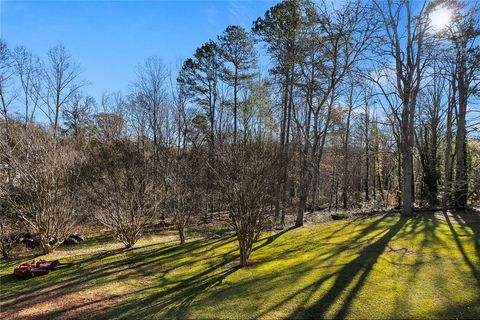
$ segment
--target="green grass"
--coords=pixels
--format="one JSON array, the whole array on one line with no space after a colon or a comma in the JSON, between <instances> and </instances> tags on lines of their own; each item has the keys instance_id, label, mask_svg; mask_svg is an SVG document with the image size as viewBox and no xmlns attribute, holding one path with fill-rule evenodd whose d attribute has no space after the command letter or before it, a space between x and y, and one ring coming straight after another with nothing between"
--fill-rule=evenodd
<instances>
[{"instance_id":1,"label":"green grass","mask_svg":"<svg viewBox=\"0 0 480 320\"><path fill-rule=\"evenodd\" d=\"M134 250L119 252L120 245L99 236L77 247L59 250L50 258L59 258L66 265L46 276L20 282L11 275L13 268L20 260L1 262L0 317L20 319L71 318L106 318L110 319L157 318L228 318L232 319L265 318L480 318L480 217L472 213L445 217L441 214L408 218L385 216L357 220L352 222L341 221L264 235L256 244L251 257L252 265L239 269L234 262L238 259L236 238L226 236L214 240L200 239L189 240L184 246L176 245L174 237L161 235L141 240Z\"/></svg>"}]
</instances>

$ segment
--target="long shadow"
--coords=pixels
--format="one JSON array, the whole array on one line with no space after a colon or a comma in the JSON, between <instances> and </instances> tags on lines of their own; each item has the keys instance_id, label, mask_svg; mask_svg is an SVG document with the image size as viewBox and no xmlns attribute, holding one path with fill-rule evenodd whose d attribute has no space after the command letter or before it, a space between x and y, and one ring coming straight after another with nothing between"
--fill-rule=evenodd
<instances>
[{"instance_id":1,"label":"long shadow","mask_svg":"<svg viewBox=\"0 0 480 320\"><path fill-rule=\"evenodd\" d=\"M475 245L476 252L479 259L480 259L480 211L473 209L467 211L459 211L451 212L456 221L463 227L468 227L473 233Z\"/></svg>"},{"instance_id":2,"label":"long shadow","mask_svg":"<svg viewBox=\"0 0 480 320\"><path fill-rule=\"evenodd\" d=\"M470 213L460 212L452 212L452 216L458 221L462 219L464 223L470 227L473 232L474 236L475 246L478 258L480 255L480 220L477 221L478 217L475 212ZM476 280L478 285L480 286L480 272L475 265L468 256L463 246L459 236L452 224L448 214L444 211L444 216L446 220L455 242L466 264L467 264Z\"/></svg>"},{"instance_id":3,"label":"long shadow","mask_svg":"<svg viewBox=\"0 0 480 320\"><path fill-rule=\"evenodd\" d=\"M212 275L211 273L226 266L232 260L226 260L218 264L207 269L201 273L182 281L172 282L173 286L166 290L161 290L159 284L141 288L134 292L130 292L114 296L115 299L121 300L130 296L135 296L135 299L127 300L112 307L101 309L95 306L95 310L98 314L94 318L101 319L109 319L113 317L117 319L123 319L140 318L145 319L155 317L155 313L166 310L162 318L177 318L182 319L187 317L188 307L194 302L196 295L211 287L221 284L223 280L239 268L236 266L230 267ZM78 305L67 307L47 313L41 314L41 318L48 319L61 318L71 311L84 307L102 302L101 298ZM159 289L158 293L152 295L142 299L141 296L142 292Z\"/></svg>"},{"instance_id":4,"label":"long shadow","mask_svg":"<svg viewBox=\"0 0 480 320\"><path fill-rule=\"evenodd\" d=\"M422 235L423 237L413 263L408 265L409 268L413 268L413 271L409 271L406 281L407 287L416 282L418 277L420 274L420 268L426 263L436 263L436 261L443 258L436 253L434 253L434 260L425 261L423 253L425 248L431 248L430 244L434 243L440 245L444 242L437 236L437 229L439 225L438 219L432 214L428 214L426 215L420 215L413 217L408 221L411 222L411 230L406 230L409 229L404 227L399 237L407 237L416 238ZM405 297L404 293L397 291L395 301L393 313L392 312L393 317L400 317L405 314L405 310L407 307L410 300L404 301ZM406 264L395 262L389 262L395 265L401 265L406 266ZM416 248L405 248L407 251Z\"/></svg>"},{"instance_id":5,"label":"long shadow","mask_svg":"<svg viewBox=\"0 0 480 320\"><path fill-rule=\"evenodd\" d=\"M19 290L12 294L2 296L2 309L15 308L21 307L23 303L29 303L35 299L50 299L74 292L80 292L90 281L94 280L96 285L108 281L108 277L117 274L126 272L130 274L137 272L136 267L142 267L154 264L160 265L164 262L178 261L177 256L187 254L192 255L192 251L201 249L206 246L213 245L210 249L225 245L234 240L229 238L212 241L195 241L182 245L178 245L157 248L162 244L155 246L144 252L126 251L129 255L121 259L106 263L97 267L96 266L90 267L90 264L97 263L103 259L108 258L120 253L118 250L114 250L93 255L86 259L78 258L81 262L74 266L67 272L57 272L55 277L46 284L46 280L51 274L39 279L28 280L30 285L27 289ZM4 280L11 284L17 284L21 287L25 287L26 283L19 280L10 275L2 277L2 286L5 285ZM191 261L175 264L168 269L160 273L159 276L175 268L183 266ZM198 253L198 255L205 255L204 251Z\"/></svg>"},{"instance_id":6,"label":"long shadow","mask_svg":"<svg viewBox=\"0 0 480 320\"><path fill-rule=\"evenodd\" d=\"M159 312L163 312L161 317L170 318L183 318L188 316L189 308L198 295L219 284L228 276L238 269L235 267L230 267L225 270L222 270L237 257L232 257L226 258L221 262L209 268L186 279L175 282L169 282L167 287L162 287L159 283L157 292L155 287L151 287L131 293L133 297L137 297L143 291L154 291L145 298L141 299L137 298L125 301L120 305L114 307L108 312L112 315L129 318L133 313L137 317L145 317L154 315ZM271 244L281 236L291 229L287 229L260 240L264 241L254 249L257 250ZM370 226L364 227L355 241L364 236L374 229L384 218L375 220ZM327 280L335 275L335 272L318 281L314 284L318 285L322 282Z\"/></svg>"},{"instance_id":7,"label":"long shadow","mask_svg":"<svg viewBox=\"0 0 480 320\"><path fill-rule=\"evenodd\" d=\"M187 316L188 308L194 301L196 296L208 289L222 283L225 278L240 268L237 266L227 267L236 257L232 257L221 262L211 267L184 280L168 283L173 285L166 289L162 288L162 284L141 289L133 293L134 298L110 309L109 314L116 317L128 319L133 317L140 318L154 317L157 312L166 311L162 318L178 318L182 319ZM154 294L150 294L146 298L140 299L136 296L143 291L153 290L158 289Z\"/></svg>"},{"instance_id":8,"label":"long shadow","mask_svg":"<svg viewBox=\"0 0 480 320\"><path fill-rule=\"evenodd\" d=\"M375 220L367 226L362 229L359 234L354 236L348 241L337 247L338 248L325 257L324 256L324 260L327 260L339 254L344 251L352 248L352 246L361 246L361 240L367 236L372 236L373 231L377 230L381 222L382 222L388 217L392 215L386 214ZM380 233L384 233L383 229ZM330 234L327 239L331 237Z\"/></svg>"},{"instance_id":9,"label":"long shadow","mask_svg":"<svg viewBox=\"0 0 480 320\"><path fill-rule=\"evenodd\" d=\"M259 240L261 241L265 240L264 241L262 244L253 248L253 251L256 251L262 248L271 244L277 239L289 231L294 229L293 227L289 227L266 238Z\"/></svg>"},{"instance_id":10,"label":"long shadow","mask_svg":"<svg viewBox=\"0 0 480 320\"><path fill-rule=\"evenodd\" d=\"M480 297L478 298L463 304L449 305L445 306L445 308L438 310L434 316L434 318L441 319L478 319L480 312Z\"/></svg>"},{"instance_id":11,"label":"long shadow","mask_svg":"<svg viewBox=\"0 0 480 320\"><path fill-rule=\"evenodd\" d=\"M347 221L343 220L345 221L343 226L339 228L337 228L330 234L326 237L327 240L333 238L338 234L339 234L345 230L353 225L357 225L361 223L367 219L372 219L372 217L366 216L365 217L359 216L360 217L355 217L351 220ZM380 216L382 217L375 221L381 222L383 219L391 215L390 213L386 213L386 214Z\"/></svg>"},{"instance_id":12,"label":"long shadow","mask_svg":"<svg viewBox=\"0 0 480 320\"><path fill-rule=\"evenodd\" d=\"M328 310L345 291L354 280L359 275L358 281L350 291L345 299L341 308L333 318L345 318L348 311L353 300L362 287L366 279L376 262L387 246L389 242L403 227L408 219L401 217L382 237L366 247L361 251L359 256L347 264L337 273L335 281L332 287L325 293L321 299L317 301L311 306L307 308L301 308L294 311L288 318L324 318Z\"/></svg>"},{"instance_id":13,"label":"long shadow","mask_svg":"<svg viewBox=\"0 0 480 320\"><path fill-rule=\"evenodd\" d=\"M55 278L55 288L51 289L51 294L42 299L43 290L36 293L37 289L48 289L49 285L44 282L38 283L26 292L36 295L36 298L45 301L52 298L53 293L55 298L69 292L81 292L83 286L88 285L90 280L94 280L96 285L108 280L111 275L121 273L120 277L127 277L126 272L138 272L139 269L159 265L165 262L170 265L168 271L204 259L210 259L206 252L235 241L235 237L230 237L209 241L201 240L189 242L182 246L157 244L143 252L129 251L124 258L96 266L99 260L108 259L119 252L105 252L94 255L88 255L88 259L74 258L81 263L73 266L71 270L61 278ZM238 269L229 265L237 256L233 254L236 248L231 251L222 250L221 254L213 256L222 261L186 279L171 281L156 280L137 291L129 293L129 299L110 309L117 316L124 314L126 318L137 317L147 317L162 312L162 317L184 318L188 316L188 310L199 294L222 283L223 280ZM363 278L356 285L356 290L349 300L348 305L362 285L370 270L387 245L389 240L402 228L405 222L402 217L392 228L379 231L372 239L381 238L368 246L361 252L360 256L343 267L338 271L325 276L307 287L313 292L327 280L337 275L334 285L338 291L329 294L338 297L360 273ZM333 254L339 251L365 245L359 242L366 236L371 237L373 231L380 230L379 223L387 216L383 216L364 227L344 244L338 246ZM288 229L260 240L263 241L255 250L272 244L277 239L288 231ZM323 310L319 308L305 311L305 314L324 315L328 307ZM17 296L10 295L8 305L19 303ZM339 317L346 314L349 306L344 306L345 310L338 313ZM57 316L68 311L57 310L52 316ZM192 256L192 260L177 262L187 256ZM31 298L30 294L20 298L25 302ZM328 303L327 294L321 301ZM158 278L163 278L163 271L159 273ZM205 247L200 253L195 251ZM332 255L328 254L324 261ZM145 250L146 246L138 249ZM338 281L343 277L345 281ZM403 224L399 225L402 220Z\"/></svg>"},{"instance_id":14,"label":"long shadow","mask_svg":"<svg viewBox=\"0 0 480 320\"><path fill-rule=\"evenodd\" d=\"M338 246L335 250L328 254L320 256L314 262L321 265L334 258L346 250L354 250L358 247L362 246L363 239L368 235L371 238L375 238L378 234L372 235L372 233L378 229L381 222L387 217L392 215L386 214L376 219L365 227L356 235L343 244ZM307 297L302 300L308 301L318 288L331 278L337 275L341 271L336 271L324 276L299 290L290 294L282 300L277 303L263 312L257 315L257 317L262 317L296 297L307 292ZM295 316L287 317L290 318L299 318L300 309L299 312L293 312ZM298 247L291 247L297 251L302 249L303 244ZM335 231L326 237L327 241L335 233ZM385 233L388 229L381 230L379 234ZM344 229L344 225L339 229ZM311 317L316 318L316 315ZM341 265L345 267L345 264ZM304 271L308 273L308 270Z\"/></svg>"}]
</instances>

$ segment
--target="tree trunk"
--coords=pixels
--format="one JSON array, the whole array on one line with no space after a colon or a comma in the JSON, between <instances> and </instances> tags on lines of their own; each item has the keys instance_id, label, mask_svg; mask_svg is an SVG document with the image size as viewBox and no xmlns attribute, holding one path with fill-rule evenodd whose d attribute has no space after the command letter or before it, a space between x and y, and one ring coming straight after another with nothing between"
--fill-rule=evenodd
<instances>
[{"instance_id":1,"label":"tree trunk","mask_svg":"<svg viewBox=\"0 0 480 320\"><path fill-rule=\"evenodd\" d=\"M369 147L368 140L366 141L365 154L365 171L366 169L365 178L365 201L370 201L369 190L369 184L370 170L369 155Z\"/></svg>"},{"instance_id":2,"label":"tree trunk","mask_svg":"<svg viewBox=\"0 0 480 320\"><path fill-rule=\"evenodd\" d=\"M452 124L453 112L455 103L456 91L456 86L455 73L453 73L453 78L451 82L452 90L448 103L447 110L446 138L445 164L444 173L444 192L442 201L444 209L449 205L450 201L450 197L452 181L451 170L452 139Z\"/></svg>"},{"instance_id":3,"label":"tree trunk","mask_svg":"<svg viewBox=\"0 0 480 320\"><path fill-rule=\"evenodd\" d=\"M238 110L237 101L237 91L238 73L238 69L237 65L235 65L234 80L234 134L233 141L235 145L237 138L237 108Z\"/></svg>"},{"instance_id":4,"label":"tree trunk","mask_svg":"<svg viewBox=\"0 0 480 320\"><path fill-rule=\"evenodd\" d=\"M461 57L457 59L458 67L458 75L457 79L458 83L458 105L457 124L456 147L456 165L455 188L455 206L458 208L462 208L466 207L468 190L466 146L466 117L468 93L468 86L465 80L466 65L464 53L460 53Z\"/></svg>"},{"instance_id":5,"label":"tree trunk","mask_svg":"<svg viewBox=\"0 0 480 320\"><path fill-rule=\"evenodd\" d=\"M281 203L282 199L283 190L285 182L284 169L286 165L285 160L285 144L287 116L288 114L287 110L288 106L288 87L289 89L288 82L289 77L288 73L284 75L285 77L283 89L282 114L281 128L280 133L280 146L279 150L280 162L279 171L283 173L281 174L278 175L278 181L275 187L276 188L275 197L275 219L276 223L279 220L282 209L283 203Z\"/></svg>"},{"instance_id":6,"label":"tree trunk","mask_svg":"<svg viewBox=\"0 0 480 320\"><path fill-rule=\"evenodd\" d=\"M177 227L179 235L180 244L184 244L185 242L185 231L183 225L178 224Z\"/></svg>"},{"instance_id":7,"label":"tree trunk","mask_svg":"<svg viewBox=\"0 0 480 320\"><path fill-rule=\"evenodd\" d=\"M311 171L309 167L308 169L309 164L310 146L310 139L311 113L313 102L313 94L312 85L311 85L314 81L314 74L315 70L314 65L312 65L309 82L310 82L307 92L307 96L306 103L304 133L303 150L300 150L301 158L301 169L299 191L299 200L297 216L296 220L295 227L299 227L303 226L305 208L308 191L311 183Z\"/></svg>"},{"instance_id":8,"label":"tree trunk","mask_svg":"<svg viewBox=\"0 0 480 320\"><path fill-rule=\"evenodd\" d=\"M290 132L291 124L291 116L293 105L293 92L294 70L294 64L292 64L290 73L290 77L289 86L290 84L288 103L286 124L285 141L284 156L283 179L282 199L281 204L282 202L281 211L281 225L284 226L285 222L286 211L285 211L287 195L288 181L288 175L289 153Z\"/></svg>"},{"instance_id":9,"label":"tree trunk","mask_svg":"<svg viewBox=\"0 0 480 320\"><path fill-rule=\"evenodd\" d=\"M403 158L402 156L403 163L402 161L403 180L402 197L403 201L402 203L403 209L402 211L404 215L411 215L413 211L413 192L412 188L413 180L413 163L412 150L408 143L403 142L402 148L402 152Z\"/></svg>"},{"instance_id":10,"label":"tree trunk","mask_svg":"<svg viewBox=\"0 0 480 320\"><path fill-rule=\"evenodd\" d=\"M403 195L402 197L403 191L403 179L402 160L402 155L399 149L397 152L397 176L398 182L397 180L398 185L397 198L397 206L400 208L402 206L403 200Z\"/></svg>"},{"instance_id":11,"label":"tree trunk","mask_svg":"<svg viewBox=\"0 0 480 320\"><path fill-rule=\"evenodd\" d=\"M240 266L243 267L247 266L248 264L249 253L250 251L247 244L243 239L239 239L240 258Z\"/></svg>"},{"instance_id":12,"label":"tree trunk","mask_svg":"<svg viewBox=\"0 0 480 320\"><path fill-rule=\"evenodd\" d=\"M244 267L248 265L248 260L247 255L245 251L245 250L242 249L240 252L240 266Z\"/></svg>"},{"instance_id":13,"label":"tree trunk","mask_svg":"<svg viewBox=\"0 0 480 320\"><path fill-rule=\"evenodd\" d=\"M49 242L40 241L41 246L42 248L42 252L44 255L52 253L54 250L54 249L50 244Z\"/></svg>"},{"instance_id":14,"label":"tree trunk","mask_svg":"<svg viewBox=\"0 0 480 320\"><path fill-rule=\"evenodd\" d=\"M310 184L310 174L306 167L307 167L307 158L308 148L309 147L305 146L303 152L302 159L301 179L299 189L299 202L297 215L295 225L295 227L299 227L303 226L305 206L306 206L307 188ZM308 145L308 143L305 144Z\"/></svg>"},{"instance_id":15,"label":"tree trunk","mask_svg":"<svg viewBox=\"0 0 480 320\"><path fill-rule=\"evenodd\" d=\"M343 201L343 209L347 210L348 206L348 183L350 178L348 173L349 169L349 152L348 145L349 147L350 124L350 119L352 111L353 105L353 86L351 87L349 98L349 107L347 117L346 126L346 130L344 140L343 153L344 151L344 164L342 197Z\"/></svg>"}]
</instances>

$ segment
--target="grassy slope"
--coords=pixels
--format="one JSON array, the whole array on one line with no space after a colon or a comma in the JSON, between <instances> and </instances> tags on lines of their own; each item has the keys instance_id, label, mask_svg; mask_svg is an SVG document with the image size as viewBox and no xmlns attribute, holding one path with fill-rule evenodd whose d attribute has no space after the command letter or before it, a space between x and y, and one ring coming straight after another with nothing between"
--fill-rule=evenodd
<instances>
[{"instance_id":1,"label":"grassy slope","mask_svg":"<svg viewBox=\"0 0 480 320\"><path fill-rule=\"evenodd\" d=\"M336 222L267 235L259 240L251 257L253 262L248 268L238 269L233 262L237 258L236 241L234 237L211 240L191 240L182 247L163 237L155 237L142 240L136 249L126 252L117 252L118 244L104 240L90 241L69 251L61 249L52 257L60 257L62 262L71 263L46 276L18 282L11 274L13 266L20 261L1 262L0 317L21 318L77 317L134 318L277 318L281 317L298 318L342 317L357 318L453 318L480 318L480 219L476 214L445 217L422 216L410 219L386 216L348 222Z\"/></svg>"}]
</instances>

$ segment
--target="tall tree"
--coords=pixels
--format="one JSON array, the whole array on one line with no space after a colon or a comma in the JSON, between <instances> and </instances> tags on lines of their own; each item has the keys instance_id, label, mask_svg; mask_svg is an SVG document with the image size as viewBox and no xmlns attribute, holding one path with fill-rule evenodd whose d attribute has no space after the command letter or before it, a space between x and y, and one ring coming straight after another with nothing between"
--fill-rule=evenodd
<instances>
[{"instance_id":1,"label":"tall tree","mask_svg":"<svg viewBox=\"0 0 480 320\"><path fill-rule=\"evenodd\" d=\"M168 73L160 58L156 57L150 57L141 65L137 66L137 78L134 84L134 94L137 99L137 104L145 113L146 119L148 123L148 132L153 141L153 154L152 169L154 180L153 186L154 206L154 211L158 211L158 185L160 182L160 177L166 175L161 175L160 171L162 166L161 151L166 150L165 146L168 145L169 133L169 112L168 89ZM164 213L162 210L161 221L165 221ZM168 161L164 161L163 165L168 166Z\"/></svg>"},{"instance_id":2,"label":"tall tree","mask_svg":"<svg viewBox=\"0 0 480 320\"><path fill-rule=\"evenodd\" d=\"M319 178L318 172L325 147L327 133L330 128L332 120L332 114L342 84L350 73L355 72L358 62L364 58L364 54L370 42L374 27L367 10L358 2L347 3L338 8L332 8L324 3L316 4L305 2L302 6L302 18L299 57L299 83L298 87L302 90L304 103L299 106L292 104L295 110L293 118L297 127L300 131L302 148L301 153L300 170L299 202L297 212L296 226L302 226L306 200L310 190L314 190ZM312 179L314 187L311 189Z\"/></svg>"},{"instance_id":3,"label":"tall tree","mask_svg":"<svg viewBox=\"0 0 480 320\"><path fill-rule=\"evenodd\" d=\"M236 142L237 138L239 90L246 87L248 81L253 79L256 74L255 70L256 64L256 51L254 45L254 38L243 28L239 26L228 26L223 33L218 37L221 57L227 62L224 66L222 77L233 89L233 114L234 118L233 123L234 128L233 133L233 141Z\"/></svg>"},{"instance_id":4,"label":"tall tree","mask_svg":"<svg viewBox=\"0 0 480 320\"><path fill-rule=\"evenodd\" d=\"M7 175L11 176L11 153L14 146L12 136L10 123L9 106L15 97L15 93L9 92L9 87L11 87L13 74L12 65L11 53L7 46L7 43L0 37L0 98L1 108L0 112L4 120L4 127L5 149L0 158L7 166Z\"/></svg>"},{"instance_id":5,"label":"tall tree","mask_svg":"<svg viewBox=\"0 0 480 320\"><path fill-rule=\"evenodd\" d=\"M343 170L342 193L343 209L347 209L349 205L348 202L349 198L350 184L350 156L351 131L352 123L352 114L357 103L358 94L355 91L356 86L358 83L350 76L349 78L347 92L347 107L345 123L345 131L343 139Z\"/></svg>"},{"instance_id":6,"label":"tall tree","mask_svg":"<svg viewBox=\"0 0 480 320\"><path fill-rule=\"evenodd\" d=\"M466 207L467 203L468 187L467 145L467 123L468 102L472 94L476 93L480 83L480 45L477 43L480 35L480 19L478 15L479 11L478 7L468 8L465 4L460 2L458 7L462 8L456 12L451 30L450 37L455 50L455 78L458 97L457 122L457 129L455 143L455 156L456 160L455 175L455 205L461 208Z\"/></svg>"},{"instance_id":7,"label":"tall tree","mask_svg":"<svg viewBox=\"0 0 480 320\"><path fill-rule=\"evenodd\" d=\"M440 129L443 113L443 105L442 100L445 95L445 82L443 78L437 75L441 72L435 64L432 69L433 74L430 85L424 88L419 100L420 115L417 127L418 131L416 138L418 146L422 171L421 199L426 201L431 207L438 204L438 195L440 178L439 143Z\"/></svg>"},{"instance_id":8,"label":"tall tree","mask_svg":"<svg viewBox=\"0 0 480 320\"><path fill-rule=\"evenodd\" d=\"M74 62L71 55L64 46L57 46L50 49L47 54L47 62L42 73L45 80L45 91L43 98L46 107L42 110L48 118L53 129L55 137L57 134L61 114L66 104L80 88L87 84L80 80L80 66Z\"/></svg>"},{"instance_id":9,"label":"tall tree","mask_svg":"<svg viewBox=\"0 0 480 320\"><path fill-rule=\"evenodd\" d=\"M384 95L385 100L389 104L391 112L400 125L400 143L399 147L401 154L403 179L402 184L403 215L412 215L414 196L413 158L415 113L417 105L417 97L421 87L421 83L427 62L425 46L425 34L428 27L427 10L427 1L414 6L418 12L414 13L414 7L410 0L393 1L384 2L374 1L374 8L382 27L379 38L379 47L382 56L387 56L389 60L393 60L393 65L385 64L384 76L390 79L394 87L394 94L393 96L382 81L376 81Z\"/></svg>"},{"instance_id":10,"label":"tall tree","mask_svg":"<svg viewBox=\"0 0 480 320\"><path fill-rule=\"evenodd\" d=\"M208 143L209 153L208 160L209 164L208 168L214 166L215 153L214 155L216 131L216 113L219 101L219 81L220 74L223 69L219 52L218 46L214 41L209 41L196 50L194 57L186 60L181 69L177 80L184 91L185 96L203 109L208 120ZM207 193L210 212L213 211L213 181L211 173L207 173L208 178L207 187Z\"/></svg>"},{"instance_id":11,"label":"tall tree","mask_svg":"<svg viewBox=\"0 0 480 320\"><path fill-rule=\"evenodd\" d=\"M34 57L33 54L23 47L18 47L13 50L12 54L13 58L15 71L21 86L21 98L24 109L24 117L25 125L33 122L34 116L40 100L41 88L41 72L39 59Z\"/></svg>"},{"instance_id":12,"label":"tall tree","mask_svg":"<svg viewBox=\"0 0 480 320\"><path fill-rule=\"evenodd\" d=\"M281 212L281 224L283 225L285 221L285 205L287 189L288 166L291 120L293 101L293 95L295 83L295 67L297 63L298 39L301 21L300 10L300 1L294 0L286 0L272 7L261 17L254 22L253 28L253 32L266 44L267 50L271 55L273 61L272 74L276 77L281 92L280 131L280 145L279 152L280 156L279 169L281 173L278 177L278 182L275 187L276 189L275 213L277 220Z\"/></svg>"}]
</instances>

